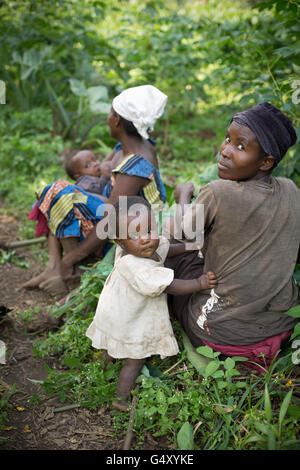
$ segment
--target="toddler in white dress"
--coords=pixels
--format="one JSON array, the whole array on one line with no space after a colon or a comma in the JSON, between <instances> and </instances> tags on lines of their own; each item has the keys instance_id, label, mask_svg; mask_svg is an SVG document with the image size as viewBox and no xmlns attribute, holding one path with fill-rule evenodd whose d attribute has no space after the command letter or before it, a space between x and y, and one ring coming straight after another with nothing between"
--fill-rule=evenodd
<instances>
[{"instance_id":1,"label":"toddler in white dress","mask_svg":"<svg viewBox=\"0 0 300 470\"><path fill-rule=\"evenodd\" d=\"M92 347L106 350L108 360L114 358L125 359L125 363L120 373L116 396L112 404L117 408L123 411L128 411L128 398L137 378L146 359L153 355L159 355L163 358L169 356L175 355L179 352L177 342L170 322L167 304L167 293L177 294L181 295L215 287L217 282L215 275L211 273L204 274L197 279L189 280L182 280L174 279L174 271L164 267L164 262L167 256L174 256L181 253L185 250L184 243L177 243L173 246L165 237L158 237L157 226L149 203L140 197L128 197L126 213L122 213L119 202L115 206L118 237L115 238L117 245L114 267L105 284L100 296L95 316L85 335L92 340ZM129 208L139 207L139 217L128 215ZM125 225L125 237L119 238L121 220Z\"/></svg>"}]
</instances>

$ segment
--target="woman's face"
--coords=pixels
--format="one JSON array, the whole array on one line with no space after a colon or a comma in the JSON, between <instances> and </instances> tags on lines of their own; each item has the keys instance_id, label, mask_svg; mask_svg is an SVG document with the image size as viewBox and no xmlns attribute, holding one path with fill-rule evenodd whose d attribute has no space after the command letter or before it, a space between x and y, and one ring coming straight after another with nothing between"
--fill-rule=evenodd
<instances>
[{"instance_id":1,"label":"woman's face","mask_svg":"<svg viewBox=\"0 0 300 470\"><path fill-rule=\"evenodd\" d=\"M261 149L255 135L251 129L245 126L239 124L233 121L228 128L225 139L220 148L220 158L218 164L218 174L221 179L225 179L237 181L246 180L253 178L261 171L265 171L270 168L265 168L265 158L260 158Z\"/></svg>"}]
</instances>

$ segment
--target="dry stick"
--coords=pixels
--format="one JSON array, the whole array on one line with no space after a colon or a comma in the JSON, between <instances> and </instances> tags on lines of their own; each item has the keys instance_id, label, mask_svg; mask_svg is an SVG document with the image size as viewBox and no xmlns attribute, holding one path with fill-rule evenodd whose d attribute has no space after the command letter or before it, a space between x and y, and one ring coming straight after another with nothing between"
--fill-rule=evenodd
<instances>
[{"instance_id":1,"label":"dry stick","mask_svg":"<svg viewBox=\"0 0 300 470\"><path fill-rule=\"evenodd\" d=\"M137 394L133 397L132 401L132 405L130 413L130 417L127 431L123 447L122 451L123 450L129 450L131 445L131 443L133 436L133 429L134 415L136 407L137 399L137 395L139 388L139 386L137 386L136 389Z\"/></svg>"},{"instance_id":2,"label":"dry stick","mask_svg":"<svg viewBox=\"0 0 300 470\"><path fill-rule=\"evenodd\" d=\"M8 248L15 248L32 245L35 244L44 242L48 241L46 237L41 237L39 238L31 239L18 241L12 242L7 245Z\"/></svg>"},{"instance_id":3,"label":"dry stick","mask_svg":"<svg viewBox=\"0 0 300 470\"><path fill-rule=\"evenodd\" d=\"M59 408L53 409L54 413L59 412L67 411L69 410L83 406L84 405L80 404L76 403L78 404L73 404L64 406Z\"/></svg>"}]
</instances>

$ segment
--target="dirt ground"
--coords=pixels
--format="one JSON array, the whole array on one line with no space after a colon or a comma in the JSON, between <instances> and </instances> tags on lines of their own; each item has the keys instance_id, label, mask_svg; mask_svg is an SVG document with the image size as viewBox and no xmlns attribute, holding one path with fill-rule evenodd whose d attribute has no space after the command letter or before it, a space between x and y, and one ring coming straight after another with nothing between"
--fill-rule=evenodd
<instances>
[{"instance_id":1,"label":"dirt ground","mask_svg":"<svg viewBox=\"0 0 300 470\"><path fill-rule=\"evenodd\" d=\"M112 417L114 411L109 407L103 407L97 410L90 410L86 408L77 408L66 411L57 411L62 405L56 396L47 396L39 384L32 382L32 380L43 380L47 375L43 362L32 355L32 341L44 334L42 330L31 331L31 324L24 325L19 319L17 314L40 306L40 317L47 314L46 307L54 301L49 295L39 290L26 290L21 287L24 282L40 272L41 268L34 258L30 249L18 248L15 253L24 255L24 261L29 262L29 268L25 269L13 263L0 264L0 340L6 344L6 353L5 364L0 364L0 396L15 385L16 392L11 396L9 403L13 406L8 411L8 419L1 434L0 450L123 450L124 439L114 433ZM5 211L0 209L0 240L15 240L17 231L18 223L13 217L5 215ZM163 439L158 440L147 433L141 450L163 450L172 448L171 443ZM59 358L50 358L47 362L50 366L59 368ZM37 397L41 400L38 404L32 402L32 397ZM135 437L132 438L131 449L135 449Z\"/></svg>"}]
</instances>

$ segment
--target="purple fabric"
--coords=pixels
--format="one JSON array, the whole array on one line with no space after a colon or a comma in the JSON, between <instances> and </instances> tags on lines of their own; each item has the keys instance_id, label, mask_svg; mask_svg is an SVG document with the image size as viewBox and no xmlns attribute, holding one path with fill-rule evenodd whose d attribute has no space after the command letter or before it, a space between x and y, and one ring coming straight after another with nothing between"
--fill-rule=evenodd
<instances>
[{"instance_id":1,"label":"purple fabric","mask_svg":"<svg viewBox=\"0 0 300 470\"><path fill-rule=\"evenodd\" d=\"M49 229L47 223L47 221L44 215L39 209L36 201L32 207L30 212L28 216L28 220L37 220L37 223L34 235L36 236L34 237L40 237L45 234L48 233Z\"/></svg>"},{"instance_id":2,"label":"purple fabric","mask_svg":"<svg viewBox=\"0 0 300 470\"><path fill-rule=\"evenodd\" d=\"M203 343L210 347L214 350L228 356L236 356L247 357L249 361L242 363L253 368L261 373L265 373L264 369L268 369L277 352L280 350L282 341L290 337L293 331L293 329L278 335L270 337L263 341L258 342L254 344L242 346L233 346L216 344L203 340ZM258 364L253 364L254 362Z\"/></svg>"}]
</instances>

